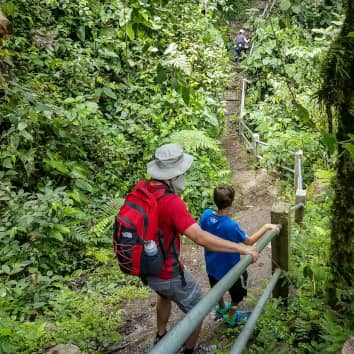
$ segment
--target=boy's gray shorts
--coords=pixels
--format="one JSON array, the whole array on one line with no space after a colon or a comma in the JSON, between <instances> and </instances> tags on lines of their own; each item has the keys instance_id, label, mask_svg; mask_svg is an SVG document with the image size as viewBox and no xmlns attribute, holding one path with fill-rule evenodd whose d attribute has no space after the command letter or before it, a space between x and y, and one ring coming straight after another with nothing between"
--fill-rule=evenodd
<instances>
[{"instance_id":1,"label":"boy's gray shorts","mask_svg":"<svg viewBox=\"0 0 354 354\"><path fill-rule=\"evenodd\" d=\"M191 310L202 298L203 294L200 286L198 282L188 270L184 269L184 275L186 283L184 287L182 283L182 278L180 274L177 275L170 279L162 279L155 277L148 277L147 282L150 288L154 290L155 292L161 296L169 299L176 303L179 308L185 313Z\"/></svg>"}]
</instances>

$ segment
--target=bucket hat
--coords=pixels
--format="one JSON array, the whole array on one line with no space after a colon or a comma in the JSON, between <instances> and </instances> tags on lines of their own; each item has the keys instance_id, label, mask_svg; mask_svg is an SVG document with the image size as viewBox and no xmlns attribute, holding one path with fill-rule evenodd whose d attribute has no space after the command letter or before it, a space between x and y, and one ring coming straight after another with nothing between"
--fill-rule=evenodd
<instances>
[{"instance_id":1,"label":"bucket hat","mask_svg":"<svg viewBox=\"0 0 354 354\"><path fill-rule=\"evenodd\" d=\"M155 155L155 159L147 164L147 173L153 178L159 180L167 180L176 177L185 173L190 167L193 161L193 156L190 155L184 152L183 148L177 144L172 143L163 145L156 150Z\"/></svg>"}]
</instances>

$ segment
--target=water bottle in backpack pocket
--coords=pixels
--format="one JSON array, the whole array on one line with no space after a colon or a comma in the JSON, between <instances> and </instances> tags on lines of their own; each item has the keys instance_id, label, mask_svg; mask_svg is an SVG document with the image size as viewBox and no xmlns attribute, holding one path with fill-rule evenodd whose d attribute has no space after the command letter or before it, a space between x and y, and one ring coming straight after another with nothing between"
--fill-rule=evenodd
<instances>
[{"instance_id":1,"label":"water bottle in backpack pocket","mask_svg":"<svg viewBox=\"0 0 354 354\"><path fill-rule=\"evenodd\" d=\"M153 240L145 241L143 254L141 260L141 275L159 275L163 266L164 262L164 258L161 251Z\"/></svg>"}]
</instances>

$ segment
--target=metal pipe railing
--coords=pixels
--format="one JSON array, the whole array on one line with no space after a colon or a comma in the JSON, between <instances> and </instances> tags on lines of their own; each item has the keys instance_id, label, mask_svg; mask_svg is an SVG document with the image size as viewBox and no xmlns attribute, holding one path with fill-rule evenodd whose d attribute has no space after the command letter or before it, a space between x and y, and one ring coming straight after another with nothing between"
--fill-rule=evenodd
<instances>
[{"instance_id":1,"label":"metal pipe railing","mask_svg":"<svg viewBox=\"0 0 354 354\"><path fill-rule=\"evenodd\" d=\"M256 323L261 314L262 311L276 284L279 279L281 273L281 269L277 268L274 272L272 277L268 285L264 291L256 306L252 312L243 329L236 340L235 345L230 349L230 354L241 354L246 346L249 339L256 325Z\"/></svg>"},{"instance_id":2,"label":"metal pipe railing","mask_svg":"<svg viewBox=\"0 0 354 354\"><path fill-rule=\"evenodd\" d=\"M192 310L187 313L183 319L154 346L150 352L150 354L172 354L176 353L193 332L219 300L225 293L239 278L245 270L252 262L252 258L250 255L246 255L212 288ZM274 230L273 230L266 233L257 243L256 248L260 253L266 246L278 233ZM281 229L281 224L277 226Z\"/></svg>"},{"instance_id":3,"label":"metal pipe railing","mask_svg":"<svg viewBox=\"0 0 354 354\"><path fill-rule=\"evenodd\" d=\"M253 135L253 132L247 125L243 120L239 121L242 122L239 124L242 124L245 129L252 135Z\"/></svg>"},{"instance_id":4,"label":"metal pipe railing","mask_svg":"<svg viewBox=\"0 0 354 354\"><path fill-rule=\"evenodd\" d=\"M267 143L259 140L257 143L261 145L267 146L271 146Z\"/></svg>"},{"instance_id":5,"label":"metal pipe railing","mask_svg":"<svg viewBox=\"0 0 354 354\"><path fill-rule=\"evenodd\" d=\"M248 139L242 132L241 134L240 134L242 138L243 138L245 143L246 143L251 150L253 148L252 144Z\"/></svg>"},{"instance_id":6,"label":"metal pipe railing","mask_svg":"<svg viewBox=\"0 0 354 354\"><path fill-rule=\"evenodd\" d=\"M304 203L299 203L295 205L290 208L290 211L295 211L299 209L304 207Z\"/></svg>"},{"instance_id":7,"label":"metal pipe railing","mask_svg":"<svg viewBox=\"0 0 354 354\"><path fill-rule=\"evenodd\" d=\"M263 14L262 12L261 17L263 17L266 13L268 9L269 5L268 3L264 9Z\"/></svg>"},{"instance_id":8,"label":"metal pipe railing","mask_svg":"<svg viewBox=\"0 0 354 354\"><path fill-rule=\"evenodd\" d=\"M284 166L280 166L280 168L281 168L292 173L295 173L295 170Z\"/></svg>"}]
</instances>

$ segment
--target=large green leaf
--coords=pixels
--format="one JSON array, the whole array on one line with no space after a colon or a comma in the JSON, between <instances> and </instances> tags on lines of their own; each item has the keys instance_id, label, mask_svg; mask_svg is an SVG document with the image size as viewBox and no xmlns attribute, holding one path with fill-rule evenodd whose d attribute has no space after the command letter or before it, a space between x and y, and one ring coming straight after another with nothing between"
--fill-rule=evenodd
<instances>
[{"instance_id":1,"label":"large green leaf","mask_svg":"<svg viewBox=\"0 0 354 354\"><path fill-rule=\"evenodd\" d=\"M76 181L75 179L75 186L80 189L89 192L93 192L93 188L91 184L86 180L81 179L77 179Z\"/></svg>"},{"instance_id":2,"label":"large green leaf","mask_svg":"<svg viewBox=\"0 0 354 354\"><path fill-rule=\"evenodd\" d=\"M86 216L81 209L73 207L66 207L63 211L63 216L75 218L81 219L85 219L86 217Z\"/></svg>"},{"instance_id":3,"label":"large green leaf","mask_svg":"<svg viewBox=\"0 0 354 354\"><path fill-rule=\"evenodd\" d=\"M79 39L83 42L85 41L85 27L84 25L80 25L77 30L77 32L76 32Z\"/></svg>"},{"instance_id":4,"label":"large green leaf","mask_svg":"<svg viewBox=\"0 0 354 354\"><path fill-rule=\"evenodd\" d=\"M296 109L295 114L301 119L305 122L308 122L309 120L309 113L307 109L300 104L298 103L295 105Z\"/></svg>"},{"instance_id":5,"label":"large green leaf","mask_svg":"<svg viewBox=\"0 0 354 354\"><path fill-rule=\"evenodd\" d=\"M102 92L107 96L113 99L117 99L117 97L113 90L110 88L105 86L104 88L103 86Z\"/></svg>"},{"instance_id":6,"label":"large green leaf","mask_svg":"<svg viewBox=\"0 0 354 354\"><path fill-rule=\"evenodd\" d=\"M2 163L2 166L9 169L13 168L12 159L10 158L5 158Z\"/></svg>"},{"instance_id":7,"label":"large green leaf","mask_svg":"<svg viewBox=\"0 0 354 354\"><path fill-rule=\"evenodd\" d=\"M135 36L135 35L132 24L131 22L128 22L125 27L126 34L127 34L130 40L134 40Z\"/></svg>"},{"instance_id":8,"label":"large green leaf","mask_svg":"<svg viewBox=\"0 0 354 354\"><path fill-rule=\"evenodd\" d=\"M46 165L50 170L54 170L60 172L60 173L65 175L69 175L69 170L68 168L63 161L51 159L44 159L44 161Z\"/></svg>"},{"instance_id":9,"label":"large green leaf","mask_svg":"<svg viewBox=\"0 0 354 354\"><path fill-rule=\"evenodd\" d=\"M327 132L322 132L322 140L323 142L326 146L328 150L331 155L336 151L337 141L335 135Z\"/></svg>"}]
</instances>

